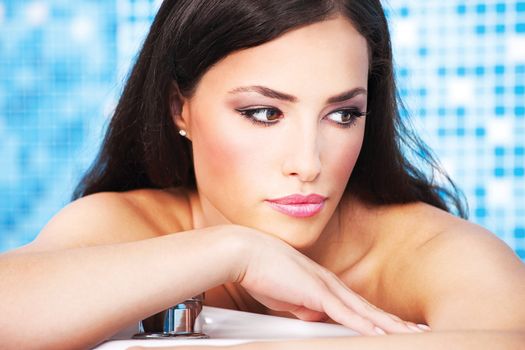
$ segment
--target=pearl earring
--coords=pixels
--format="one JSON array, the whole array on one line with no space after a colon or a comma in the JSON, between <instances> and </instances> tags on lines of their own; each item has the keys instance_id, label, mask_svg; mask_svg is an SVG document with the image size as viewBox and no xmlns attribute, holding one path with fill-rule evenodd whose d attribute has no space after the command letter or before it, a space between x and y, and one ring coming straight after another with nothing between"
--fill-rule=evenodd
<instances>
[{"instance_id":1,"label":"pearl earring","mask_svg":"<svg viewBox=\"0 0 525 350\"><path fill-rule=\"evenodd\" d=\"M187 133L186 131L181 129L180 131L179 129L179 134L184 137L188 134Z\"/></svg>"}]
</instances>

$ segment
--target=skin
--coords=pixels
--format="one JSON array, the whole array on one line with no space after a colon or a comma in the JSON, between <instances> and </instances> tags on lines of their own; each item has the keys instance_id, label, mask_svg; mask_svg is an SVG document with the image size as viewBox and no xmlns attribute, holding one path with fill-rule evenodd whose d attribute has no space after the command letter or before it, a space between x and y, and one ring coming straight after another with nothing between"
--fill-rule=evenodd
<instances>
[{"instance_id":1,"label":"skin","mask_svg":"<svg viewBox=\"0 0 525 350\"><path fill-rule=\"evenodd\" d=\"M95 339L105 339L123 326L119 321L125 316L135 322L137 308L142 316L168 306L153 303L168 302L173 294L184 293L184 298L206 289L206 305L270 314L281 314L304 319L324 320L327 315L313 310L323 310L343 324L365 327L371 320L393 334L383 337L358 337L239 345L240 349L322 348L399 349L486 348L519 349L525 341L525 311L522 306L525 293L525 267L508 246L487 230L424 203L372 206L361 202L344 191L361 148L366 117L359 118L347 129L335 124L341 108L367 109L364 93L337 104L325 102L331 97L357 87L366 89L368 60L365 41L345 19L337 18L295 30L271 42L232 54L211 68L202 78L193 97L182 100L181 113L173 113L174 124L192 141L198 189L194 192L181 188L161 190L142 189L121 193L100 193L77 200L55 216L32 243L1 257L0 272L12 287L1 289L3 300L12 300L11 317L20 325L20 307L33 300L30 330L49 324L48 315L67 314L73 330L86 324L96 325L62 348L83 348ZM314 217L298 219L272 210L264 200L295 193L317 193L328 197L324 209ZM278 123L267 127L253 124L235 109L269 107L280 109ZM239 87L264 86L295 97L295 102L286 102L253 92L229 93ZM433 332L412 331L400 320L428 324ZM214 279L233 281L211 289L199 287ZM203 270L196 276L191 269L181 269L173 261L183 264L193 263ZM312 299L310 293L320 300L322 307L309 306L300 298ZM59 295L73 295L84 303L63 303ZM83 276L96 276L100 286ZM84 305L88 301L94 304L86 314ZM57 348L53 337L46 348ZM230 254L218 254L227 245ZM106 312L118 307L127 312ZM235 270L237 278L224 277ZM215 228L226 227L227 235ZM399 316L396 321L384 312ZM51 288L59 284L61 293ZM185 246L174 256L172 251ZM356 312L367 318L355 318ZM59 324L61 333L67 324ZM179 283L191 279L193 283Z\"/></svg>"},{"instance_id":2,"label":"skin","mask_svg":"<svg viewBox=\"0 0 525 350\"><path fill-rule=\"evenodd\" d=\"M366 117L358 114L367 110L368 53L366 41L346 19L338 18L290 32L277 39L262 45L231 54L215 65L203 76L192 98L184 100L181 112L173 115L176 126L185 131L192 143L198 191L186 193L191 205L195 228L234 223L263 231L277 237L308 256L320 260L333 271L348 268L351 261L340 256L358 259L363 255L356 247L368 250L374 238L369 234L366 239L354 236L358 233L342 226L348 225L350 209L358 206L344 191L362 146ZM294 218L274 210L264 200L296 193L306 194L317 193L328 198L322 211L312 218ZM263 306L237 285L226 285L227 298L222 287L207 293L215 306L245 305L246 309L271 314L289 316ZM264 121L272 120L276 123L267 126L254 123L238 112L250 108L271 108L252 116ZM293 97L293 102L267 96L252 86L268 88ZM338 102L326 103L331 98L354 89L358 89L354 96ZM355 244L349 242L356 238L360 241Z\"/></svg>"},{"instance_id":3,"label":"skin","mask_svg":"<svg viewBox=\"0 0 525 350\"><path fill-rule=\"evenodd\" d=\"M208 71L201 80L194 96L183 104L182 113L174 116L177 127L186 130L192 142L198 190L193 196L193 205L199 226L235 223L268 232L301 251L317 243L321 235L335 235L323 232L339 215L339 203L360 151L363 140L366 116L344 125L337 124L349 115L338 111L344 108L354 108L358 112L365 112L368 63L366 40L346 20L340 19L309 26L299 31L294 31L278 39L257 47L231 54ZM305 194L316 193L328 197L324 209L314 217L297 219L277 212L266 203L265 199L277 198L297 193ZM256 117L263 120L278 114L279 121L272 126L255 125L236 110L256 107L266 107L280 110L259 112ZM246 91L230 93L238 87L263 86L295 97L298 101L292 102L266 97L260 93ZM326 104L329 98L360 86L363 92L348 100L337 103Z\"/></svg>"},{"instance_id":4,"label":"skin","mask_svg":"<svg viewBox=\"0 0 525 350\"><path fill-rule=\"evenodd\" d=\"M184 100L182 113L173 115L176 126L186 131L193 146L198 191L186 193L193 215L193 223L197 227L227 223L235 223L254 228L278 237L334 273L349 287L377 306L411 321L430 324L434 330L486 329L478 333L452 333L427 339L417 346L442 346L448 342L464 348L508 341L509 348L523 341L523 312L510 316L499 309L502 303L508 306L521 303L517 291L524 291L524 271L523 266L508 248L491 233L478 226L424 203L372 207L360 202L344 191L362 145L366 117L359 118L348 128L342 128L331 120L336 109L354 107L366 112L366 93L335 105L327 104L327 98L357 87L366 88L368 65L366 41L346 19L337 18L298 29L263 45L231 54L209 70L204 76L192 98ZM293 218L272 210L263 200L288 195L294 193L317 193L329 197L322 212L311 218ZM208 305L236 308L254 312L290 316L266 308L238 285L224 285L207 292ZM490 288L490 278L482 283L469 278L484 269L483 257L477 255L478 267L464 264L471 258L462 248L466 245L485 251L497 261L500 289ZM236 113L236 108L269 107L278 109L279 122L268 127L253 124ZM292 102L266 97L256 92L229 93L239 87L261 85L297 98ZM480 303L467 300L469 293L482 299L491 311L490 315L476 311ZM416 342L405 336L392 344L407 348ZM325 346L349 344L356 340L326 340ZM273 344L277 349L306 344L290 342ZM377 340L358 344L371 347L387 345ZM505 296L498 305L489 301L497 294ZM453 274L455 264L465 266L463 273ZM461 291L448 288L451 282L466 287ZM486 333L498 329L510 329L516 332L507 333ZM487 285L486 293L481 293L471 286ZM449 272L448 276L435 266L441 266ZM258 347L252 344L239 346L247 348ZM421 261L416 268L412 261ZM264 112L259 117L269 117Z\"/></svg>"}]
</instances>

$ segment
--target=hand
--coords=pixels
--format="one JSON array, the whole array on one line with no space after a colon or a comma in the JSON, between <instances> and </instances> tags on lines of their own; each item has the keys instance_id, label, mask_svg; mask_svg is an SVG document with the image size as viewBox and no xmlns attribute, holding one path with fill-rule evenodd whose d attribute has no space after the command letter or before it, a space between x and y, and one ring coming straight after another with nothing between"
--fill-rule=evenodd
<instances>
[{"instance_id":1,"label":"hand","mask_svg":"<svg viewBox=\"0 0 525 350\"><path fill-rule=\"evenodd\" d=\"M150 349L175 350L215 350L219 349L224 350L249 350L251 345L250 343L246 344L247 343L235 346L219 346L215 345L203 346L194 346L196 345L182 346L177 345L175 346L134 346L126 348L126 350L146 350Z\"/></svg>"},{"instance_id":2,"label":"hand","mask_svg":"<svg viewBox=\"0 0 525 350\"><path fill-rule=\"evenodd\" d=\"M329 318L358 332L363 335L375 335L389 333L408 333L424 332L413 323L403 321L398 317L383 311L372 305L362 297L348 288L336 275L307 257L289 245L277 238L253 229L242 227L250 232L242 232L248 243L236 281L258 301L273 310L290 312L301 320L312 321L324 321Z\"/></svg>"},{"instance_id":3,"label":"hand","mask_svg":"<svg viewBox=\"0 0 525 350\"><path fill-rule=\"evenodd\" d=\"M126 348L126 350L146 350L150 349L175 350L217 350L218 348L222 350L226 350L233 349L233 347L227 346L212 346L214 345L206 346L193 346L195 345L187 346L180 346L176 345L178 346L167 346L169 347L164 346L160 347L161 346L134 346ZM240 349L236 348L234 348L238 350Z\"/></svg>"}]
</instances>

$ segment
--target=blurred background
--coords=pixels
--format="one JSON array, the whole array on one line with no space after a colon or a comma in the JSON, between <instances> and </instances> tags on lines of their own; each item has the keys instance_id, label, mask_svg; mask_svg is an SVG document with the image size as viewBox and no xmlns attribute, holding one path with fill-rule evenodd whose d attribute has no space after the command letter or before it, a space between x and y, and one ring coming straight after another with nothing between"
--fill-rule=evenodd
<instances>
[{"instance_id":1,"label":"blurred background","mask_svg":"<svg viewBox=\"0 0 525 350\"><path fill-rule=\"evenodd\" d=\"M68 203L74 186L93 159L127 73L161 0L0 0L0 253L32 241L49 219ZM421 137L433 150L443 166L466 196L469 204L469 219L497 234L525 261L525 1L391 0L384 2L391 27L399 89L408 109L408 116Z\"/></svg>"}]
</instances>

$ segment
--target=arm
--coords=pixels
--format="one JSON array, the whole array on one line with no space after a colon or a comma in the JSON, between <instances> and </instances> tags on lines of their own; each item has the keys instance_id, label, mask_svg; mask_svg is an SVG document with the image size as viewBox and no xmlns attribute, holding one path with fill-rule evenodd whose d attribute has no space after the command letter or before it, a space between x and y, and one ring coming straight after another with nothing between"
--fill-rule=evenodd
<instances>
[{"instance_id":1,"label":"arm","mask_svg":"<svg viewBox=\"0 0 525 350\"><path fill-rule=\"evenodd\" d=\"M488 331L472 330L470 331L454 331L434 332L419 334L394 334L376 337L343 337L302 339L282 341L265 341L253 342L232 346L219 347L215 346L184 346L162 347L162 350L215 350L220 349L227 350L283 350L287 349L318 350L327 349L336 350L340 349L349 350L422 350L464 349L473 350L522 350L525 343L525 332L513 331ZM127 350L160 349L160 347L149 347L135 346L127 348Z\"/></svg>"},{"instance_id":2,"label":"arm","mask_svg":"<svg viewBox=\"0 0 525 350\"><path fill-rule=\"evenodd\" d=\"M405 300L415 301L414 305L421 306L424 321L432 328L432 332L423 334L401 335L397 334L384 337L362 337L331 339L320 339L313 341L282 343L282 348L314 349L319 344L318 348L373 349L488 349L525 349L525 266L510 248L492 233L477 225L466 221L461 221L418 247L415 255L408 256L390 288L402 285L406 291ZM278 345L274 349L282 349Z\"/></svg>"},{"instance_id":3,"label":"arm","mask_svg":"<svg viewBox=\"0 0 525 350\"><path fill-rule=\"evenodd\" d=\"M417 257L420 263L411 270L413 274L415 298L419 299L424 317L434 330L512 330L525 332L525 265L508 246L492 233L479 226L467 222L450 229L420 247Z\"/></svg>"},{"instance_id":4,"label":"arm","mask_svg":"<svg viewBox=\"0 0 525 350\"><path fill-rule=\"evenodd\" d=\"M436 236L419 247L416 256L412 256L401 269L402 274L395 276L396 285L405 287L405 300L416 300L415 305L421 305L424 319L433 328L432 332L420 334L395 334L379 337L356 337L324 338L243 344L230 348L239 350L324 349L397 349L401 350L420 349L436 350L449 349L496 350L496 349L515 350L525 349L525 266L508 246L487 230L470 223L464 223ZM209 349L206 347L191 347L191 350ZM183 350L180 346L172 349Z\"/></svg>"},{"instance_id":5,"label":"arm","mask_svg":"<svg viewBox=\"0 0 525 350\"><path fill-rule=\"evenodd\" d=\"M525 266L510 248L492 233L482 227L466 221L460 221L418 247L414 255L407 256L396 278L397 284L391 284L390 288L403 287L406 300L412 301L421 308L423 320L432 328L433 332L419 335L394 335L377 339L353 339L348 341L348 346L355 344L361 349L375 349L387 344L390 349L523 349L525 345Z\"/></svg>"},{"instance_id":6,"label":"arm","mask_svg":"<svg viewBox=\"0 0 525 350\"><path fill-rule=\"evenodd\" d=\"M525 343L525 332L513 331L457 331L435 332L420 334L395 334L378 337L349 337L295 340L279 342L264 343L264 342L244 344L231 348L238 350L271 350L294 349L308 350L319 349L345 349L382 350L386 349L393 350L437 350L450 349L495 350L499 349L512 350L522 350ZM191 350L198 350L200 349L191 346ZM183 350L178 347L173 349Z\"/></svg>"},{"instance_id":7,"label":"arm","mask_svg":"<svg viewBox=\"0 0 525 350\"><path fill-rule=\"evenodd\" d=\"M128 207L112 203L113 199L108 198L98 201L92 198L67 209L65 215L60 214L32 245L0 256L0 299L2 303L0 315L0 335L2 347L9 348L29 349L36 346L40 349L87 348L105 339L124 327L213 287L235 279L231 275L236 269L237 239L232 239L227 226L219 226L203 230L197 230L129 242L118 241L137 239L123 233L136 227L139 233L143 224ZM100 245L88 241L97 235L100 228L105 233L113 231L116 242ZM114 222L123 217L127 217L119 229ZM77 215L83 216L83 221L70 221ZM103 210L94 210L93 204L104 207ZM113 211L105 217L104 210ZM72 226L70 231L63 231L67 226ZM229 254L217 254L228 249ZM113 215L117 220L108 220Z\"/></svg>"},{"instance_id":8,"label":"arm","mask_svg":"<svg viewBox=\"0 0 525 350\"><path fill-rule=\"evenodd\" d=\"M377 349L518 349L525 348L525 266L509 247L492 233L474 224L465 221L450 228L418 247L416 254L408 257L400 269L401 273L395 277L397 282L389 287L404 286L406 300L415 300L414 306L420 304L425 322L432 328L433 332L411 335L389 335L385 337L364 337L329 339L320 339L313 341L301 341L284 342L280 345L276 344L275 349L290 348L313 349L319 344L318 348ZM254 345L245 345L251 349Z\"/></svg>"}]
</instances>

